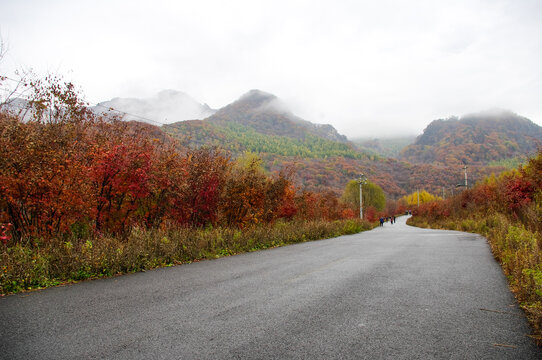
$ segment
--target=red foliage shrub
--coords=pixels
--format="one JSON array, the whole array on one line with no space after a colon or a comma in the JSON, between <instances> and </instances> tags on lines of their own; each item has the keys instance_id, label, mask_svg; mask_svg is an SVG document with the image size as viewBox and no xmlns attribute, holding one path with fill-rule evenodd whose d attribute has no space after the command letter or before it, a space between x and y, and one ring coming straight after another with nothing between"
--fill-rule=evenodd
<instances>
[{"instance_id":1,"label":"red foliage shrub","mask_svg":"<svg viewBox=\"0 0 542 360\"><path fill-rule=\"evenodd\" d=\"M10 239L11 239L11 235L10 235L7 233L11 230L12 224L10 223L6 224L0 224L0 240L5 246Z\"/></svg>"},{"instance_id":2,"label":"red foliage shrub","mask_svg":"<svg viewBox=\"0 0 542 360\"><path fill-rule=\"evenodd\" d=\"M508 179L505 183L505 192L504 196L505 198L506 204L510 209L514 210L522 207L530 203L532 200L534 188L531 182L520 175L518 175Z\"/></svg>"},{"instance_id":3,"label":"red foliage shrub","mask_svg":"<svg viewBox=\"0 0 542 360\"><path fill-rule=\"evenodd\" d=\"M295 190L293 186L289 183L284 189L283 195L277 213L276 217L281 218L290 219L294 217L297 213L297 208L295 202Z\"/></svg>"},{"instance_id":4,"label":"red foliage shrub","mask_svg":"<svg viewBox=\"0 0 542 360\"><path fill-rule=\"evenodd\" d=\"M495 183L492 184L488 183L484 183L477 185L473 194L472 201L479 206L491 206L496 204L498 196L497 191L498 193L497 187Z\"/></svg>"},{"instance_id":5,"label":"red foliage shrub","mask_svg":"<svg viewBox=\"0 0 542 360\"><path fill-rule=\"evenodd\" d=\"M341 217L345 219L351 219L356 218L360 215L358 215L354 212L355 211L349 208L346 208L345 210L344 208L341 214Z\"/></svg>"},{"instance_id":6,"label":"red foliage shrub","mask_svg":"<svg viewBox=\"0 0 542 360\"><path fill-rule=\"evenodd\" d=\"M144 145L135 142L130 144L117 144L108 149L99 149L93 155L93 161L89 170L89 174L94 191L95 205L92 210L97 230L115 233L125 231L127 225L132 225L136 219L136 211L139 206L139 201L149 195L149 183L151 165L150 150Z\"/></svg>"},{"instance_id":7,"label":"red foliage shrub","mask_svg":"<svg viewBox=\"0 0 542 360\"><path fill-rule=\"evenodd\" d=\"M368 206L365 211L364 218L371 222L377 221L380 217L380 215L376 209L376 208L372 206Z\"/></svg>"}]
</instances>

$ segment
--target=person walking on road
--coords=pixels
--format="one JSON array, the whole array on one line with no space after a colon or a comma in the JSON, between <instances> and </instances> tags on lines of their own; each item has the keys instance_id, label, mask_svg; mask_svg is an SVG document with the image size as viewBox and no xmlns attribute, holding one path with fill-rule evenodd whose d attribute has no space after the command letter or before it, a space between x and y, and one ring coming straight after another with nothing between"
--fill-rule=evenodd
<instances>
[{"instance_id":1,"label":"person walking on road","mask_svg":"<svg viewBox=\"0 0 542 360\"><path fill-rule=\"evenodd\" d=\"M384 222L384 218L382 217L380 217L380 226L382 227Z\"/></svg>"}]
</instances>

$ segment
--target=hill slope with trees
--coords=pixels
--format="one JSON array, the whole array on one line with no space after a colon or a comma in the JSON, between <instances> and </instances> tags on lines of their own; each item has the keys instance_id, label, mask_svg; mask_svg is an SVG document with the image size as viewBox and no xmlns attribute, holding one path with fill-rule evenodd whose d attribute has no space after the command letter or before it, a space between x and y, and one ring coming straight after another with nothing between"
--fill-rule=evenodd
<instances>
[{"instance_id":1,"label":"hill slope with trees","mask_svg":"<svg viewBox=\"0 0 542 360\"><path fill-rule=\"evenodd\" d=\"M310 191L329 190L341 195L348 182L363 172L391 198L397 199L418 189L425 189L434 193L451 193L451 188L460 182L463 175L460 166L436 167L430 164L413 164L384 157L361 150L330 126L313 124L294 115L273 95L257 90L252 90L233 103L224 107L205 120L184 121L162 126L162 129L170 135L191 147L216 146L227 150L235 157L247 152L254 152L264 160L263 165L267 171L275 172L287 167L292 170L297 188ZM502 171L503 167L472 167L469 177L472 181L494 172Z\"/></svg>"},{"instance_id":2,"label":"hill slope with trees","mask_svg":"<svg viewBox=\"0 0 542 360\"><path fill-rule=\"evenodd\" d=\"M484 165L501 163L505 160L514 158L525 159L530 155L534 154L542 144L542 128L528 119L508 111L494 110L464 116L459 119L455 117L447 119L442 119L431 122L420 136L416 139L415 143L406 147L399 155L399 159L413 163L420 163L451 166L456 166L466 163L470 165Z\"/></svg>"}]
</instances>

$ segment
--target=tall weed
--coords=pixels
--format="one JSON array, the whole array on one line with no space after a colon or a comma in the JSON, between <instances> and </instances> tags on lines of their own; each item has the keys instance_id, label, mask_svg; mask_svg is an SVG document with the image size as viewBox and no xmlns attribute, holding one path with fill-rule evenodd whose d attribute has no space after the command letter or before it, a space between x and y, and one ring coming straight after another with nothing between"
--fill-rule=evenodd
<instances>
[{"instance_id":1,"label":"tall weed","mask_svg":"<svg viewBox=\"0 0 542 360\"><path fill-rule=\"evenodd\" d=\"M35 241L19 242L10 247L4 246L0 255L0 294L14 293L27 289L46 287L66 282L103 277L190 262L205 259L209 259L295 243L355 233L373 228L374 224L353 219L340 221L296 221L292 222L280 221L274 224L254 226L241 230L236 228L210 227L205 229L183 228L167 226L162 229L150 229L134 227L126 238L107 236L64 239L55 239L39 244Z\"/></svg>"}]
</instances>

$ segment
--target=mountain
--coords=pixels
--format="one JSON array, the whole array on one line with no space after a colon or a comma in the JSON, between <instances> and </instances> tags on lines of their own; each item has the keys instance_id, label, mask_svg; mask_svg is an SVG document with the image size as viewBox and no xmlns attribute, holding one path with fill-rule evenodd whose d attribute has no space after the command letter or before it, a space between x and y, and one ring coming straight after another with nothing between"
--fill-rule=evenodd
<instances>
[{"instance_id":1,"label":"mountain","mask_svg":"<svg viewBox=\"0 0 542 360\"><path fill-rule=\"evenodd\" d=\"M246 151L254 152L263 159L265 168L269 171L274 172L287 167L294 171L296 184L301 188L309 191L320 190L331 190L340 195L349 181L357 178L360 172L365 173L371 181L381 186L389 198L397 198L421 188L442 195L443 188L448 195L463 176L462 167L437 167L427 164L412 165L406 162L384 157L358 149L332 127L313 124L295 115L285 107L283 103L273 95L257 90L252 90L234 102L220 109L213 115L203 120L183 121L162 126L163 131L190 147L215 146L227 150L235 157ZM475 181L485 175L503 170L503 168L485 168L470 168L469 179Z\"/></svg>"},{"instance_id":2,"label":"mountain","mask_svg":"<svg viewBox=\"0 0 542 360\"><path fill-rule=\"evenodd\" d=\"M288 167L293 169L298 187L309 191L330 190L340 194L349 180L355 179L361 171L369 176L370 180L381 186L390 198L397 198L421 188L437 194L448 193L462 180L462 160L469 162L469 179L473 181L491 173L504 170L503 166L488 167L487 165L504 165L496 162L536 149L534 143L540 139L538 126L526 119L509 112L482 113L432 122L418 138L382 139L367 141L358 141L358 148L330 125L314 124L297 116L277 96L258 90L251 90L232 103L217 110L213 110L196 102L185 94L174 91L165 91L150 99L116 99L99 104L154 120L192 117L200 120L177 121L156 128L178 140L182 147L216 146L229 152L234 158L247 151L258 154L264 161L265 168L272 172ZM399 160L393 158L404 145L408 145L399 155ZM501 148L515 150L506 152ZM489 152L483 149L494 149Z\"/></svg>"},{"instance_id":3,"label":"mountain","mask_svg":"<svg viewBox=\"0 0 542 360\"><path fill-rule=\"evenodd\" d=\"M339 134L333 126L326 124L314 124L295 115L289 110L285 104L274 95L258 90L252 90L242 96L236 101L220 109L206 120L211 123L220 125L231 124L239 124L250 128L260 133L271 135L283 136L303 140L309 135L320 137L324 139L344 143L348 143L346 136Z\"/></svg>"},{"instance_id":4,"label":"mountain","mask_svg":"<svg viewBox=\"0 0 542 360\"><path fill-rule=\"evenodd\" d=\"M297 188L309 191L330 190L340 195L349 181L357 178L360 172L366 174L371 181L381 186L389 198L397 198L419 189L424 189L432 193L449 194L463 177L462 166L458 166L457 162L431 164L420 163L416 164L378 155L401 147L401 141L412 141L412 139L376 140L371 151L358 148L330 125L317 125L296 116L277 96L257 90L251 90L236 101L216 111L198 103L186 95L175 91L165 91L150 99L115 99L100 104L96 111L104 112L107 107L112 107L140 117L133 117L136 121L125 122L134 132L139 132L142 127L154 138L175 138L181 150L187 147L216 146L227 151L234 158L248 151L255 153L264 160L263 164L267 171L274 172L286 168L292 169ZM416 141L426 146L433 141L434 151L438 153L440 144L430 137L444 134L450 129L440 131L439 125L464 121L455 119L433 122ZM504 167L491 167L469 163L469 180L473 182L493 172L499 173ZM201 119L180 121L160 126L138 123L147 118L149 122L172 117L167 113L180 117L198 117ZM529 138L518 136L516 144L529 143ZM527 133L535 134L532 123L527 123ZM487 130L490 140L494 137L491 132L496 126L490 125ZM521 131L525 132L522 126L517 126ZM131 119L127 114L123 120ZM187 108L193 109L191 115ZM187 103L191 106L181 106Z\"/></svg>"},{"instance_id":5,"label":"mountain","mask_svg":"<svg viewBox=\"0 0 542 360\"><path fill-rule=\"evenodd\" d=\"M399 155L399 159L413 163L420 163L453 166L465 163L472 165L500 164L510 159L522 159L536 152L542 144L542 128L526 118L505 110L492 110L463 116L459 119L455 117L436 120L430 123L414 143L406 147Z\"/></svg>"},{"instance_id":6,"label":"mountain","mask_svg":"<svg viewBox=\"0 0 542 360\"><path fill-rule=\"evenodd\" d=\"M114 98L108 101L101 102L92 109L98 113L106 113L110 108L114 115L116 112L122 115L124 120L133 120L154 123L171 123L184 120L203 119L214 114L215 110L211 109L207 104L201 104L188 95L182 92L173 90L163 90L153 97L144 99L130 98Z\"/></svg>"},{"instance_id":7,"label":"mountain","mask_svg":"<svg viewBox=\"0 0 542 360\"><path fill-rule=\"evenodd\" d=\"M164 126L165 130L188 145L197 147L205 145L218 146L236 154L246 151L258 153L268 153L285 156L296 156L306 158L323 158L331 156L343 156L349 158L360 158L366 156L355 148L344 136L340 134L330 125L317 125L302 119L291 112L276 96L257 90L251 90L236 101L220 109L213 115L203 120L184 121Z\"/></svg>"}]
</instances>

